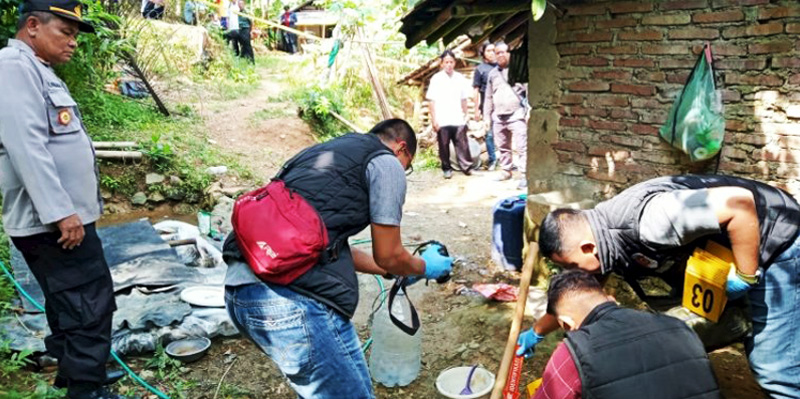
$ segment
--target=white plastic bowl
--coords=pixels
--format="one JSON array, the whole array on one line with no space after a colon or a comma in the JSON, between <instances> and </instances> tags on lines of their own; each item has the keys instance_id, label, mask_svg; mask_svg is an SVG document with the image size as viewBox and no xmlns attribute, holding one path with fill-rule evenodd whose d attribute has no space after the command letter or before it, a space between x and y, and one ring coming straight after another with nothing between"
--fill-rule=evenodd
<instances>
[{"instance_id":1,"label":"white plastic bowl","mask_svg":"<svg viewBox=\"0 0 800 399\"><path fill-rule=\"evenodd\" d=\"M456 399L473 399L482 397L490 393L495 383L495 378L494 374L481 367L476 368L470 384L473 394L467 395L461 395L460 393L465 386L468 375L472 367L470 366L463 366L447 369L441 372L437 378L435 386L441 394L449 398Z\"/></svg>"}]
</instances>

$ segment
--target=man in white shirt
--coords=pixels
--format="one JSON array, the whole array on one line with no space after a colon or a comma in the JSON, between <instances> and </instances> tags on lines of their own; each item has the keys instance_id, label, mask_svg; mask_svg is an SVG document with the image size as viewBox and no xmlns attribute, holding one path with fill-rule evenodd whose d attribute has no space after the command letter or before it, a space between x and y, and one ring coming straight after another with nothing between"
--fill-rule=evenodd
<instances>
[{"instance_id":1,"label":"man in white shirt","mask_svg":"<svg viewBox=\"0 0 800 399\"><path fill-rule=\"evenodd\" d=\"M470 95L470 83L461 73L454 71L455 63L455 55L451 50L447 50L440 56L442 69L432 77L426 97L429 101L429 110L433 128L437 133L437 138L440 160L445 179L451 178L453 169L450 162L450 154L449 143L453 141L460 170L466 175L471 175L472 158L470 153L466 127L467 101Z\"/></svg>"},{"instance_id":2,"label":"man in white shirt","mask_svg":"<svg viewBox=\"0 0 800 399\"><path fill-rule=\"evenodd\" d=\"M237 57L240 56L239 22L238 15L240 9L237 1L229 1L227 12L227 22L228 30L223 37L232 44L234 53Z\"/></svg>"}]
</instances>

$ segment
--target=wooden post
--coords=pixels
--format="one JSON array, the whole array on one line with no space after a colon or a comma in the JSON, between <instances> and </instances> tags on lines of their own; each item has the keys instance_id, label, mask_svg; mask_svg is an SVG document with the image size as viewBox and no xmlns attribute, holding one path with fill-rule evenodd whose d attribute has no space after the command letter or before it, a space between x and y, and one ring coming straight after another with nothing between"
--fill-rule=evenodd
<instances>
[{"instance_id":1,"label":"wooden post","mask_svg":"<svg viewBox=\"0 0 800 399\"><path fill-rule=\"evenodd\" d=\"M486 4L464 5L457 5L452 7L452 14L453 18L462 18L483 15L490 15L512 13L524 11L530 12L531 8L531 4L530 0L521 0L510 1L506 0L501 2L494 2Z\"/></svg>"},{"instance_id":2,"label":"wooden post","mask_svg":"<svg viewBox=\"0 0 800 399\"><path fill-rule=\"evenodd\" d=\"M525 310L530 282L532 277L534 266L538 261L539 257L539 247L537 243L531 241L528 253L523 266L516 307L504 353L490 399L501 399L502 391L507 381L509 368L515 355L517 341L520 332Z\"/></svg>"}]
</instances>

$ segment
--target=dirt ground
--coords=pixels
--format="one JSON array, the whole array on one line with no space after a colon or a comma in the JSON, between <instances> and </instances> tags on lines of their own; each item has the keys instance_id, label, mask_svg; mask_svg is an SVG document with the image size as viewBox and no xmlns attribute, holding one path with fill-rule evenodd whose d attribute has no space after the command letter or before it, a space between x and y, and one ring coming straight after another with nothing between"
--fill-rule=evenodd
<instances>
[{"instance_id":1,"label":"dirt ground","mask_svg":"<svg viewBox=\"0 0 800 399\"><path fill-rule=\"evenodd\" d=\"M515 181L494 182L495 172L479 172L470 177L457 174L450 180L443 180L440 171L416 171L410 175L402 229L405 242L412 243L433 239L443 242L457 259L453 279L444 285L418 283L410 289L410 295L421 315L423 336L421 374L410 386L390 389L375 386L378 398L439 398L434 383L438 374L449 367L479 364L493 372L498 370L513 312L513 304L492 302L479 297L459 294L463 288L479 282L505 282L516 286L520 275L498 270L490 259L491 208L499 199L518 194ZM261 178L269 178L283 161L300 149L315 142L307 125L295 115L253 122L253 114L268 107L294 108L293 104L268 104L267 99L280 92L279 78L262 69L263 85L252 94L237 100L206 104L201 111L208 130L209 142L237 155ZM243 397L251 398L287 399L296 397L268 358L246 339L215 339L209 354L199 361L188 365L185 378L198 382L187 394L188 398ZM726 398L732 399L759 398L761 394L750 373L741 346L723 348L711 354L712 362ZM370 334L366 321L378 288L372 276L360 276L361 299L354 323L363 342ZM539 377L550 354L561 338L562 334L552 334L538 348L536 355L525 363L522 382L527 383ZM527 316L525 326L530 327L532 319ZM219 396L215 395L218 385L223 387ZM368 238L368 233L363 233L355 238ZM370 249L368 244L359 247Z\"/></svg>"}]
</instances>

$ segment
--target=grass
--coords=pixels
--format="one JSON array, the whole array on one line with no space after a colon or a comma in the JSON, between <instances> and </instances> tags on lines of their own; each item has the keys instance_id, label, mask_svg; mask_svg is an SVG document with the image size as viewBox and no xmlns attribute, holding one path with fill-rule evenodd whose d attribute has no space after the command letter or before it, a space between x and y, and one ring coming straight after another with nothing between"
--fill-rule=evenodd
<instances>
[{"instance_id":1,"label":"grass","mask_svg":"<svg viewBox=\"0 0 800 399\"><path fill-rule=\"evenodd\" d=\"M439 169L441 165L439 160L437 151L433 147L429 147L417 152L414 159L413 164L414 169L419 171L428 170L435 170Z\"/></svg>"}]
</instances>

